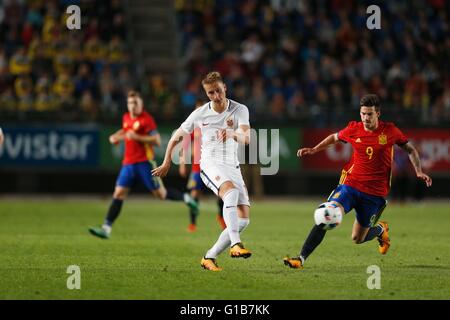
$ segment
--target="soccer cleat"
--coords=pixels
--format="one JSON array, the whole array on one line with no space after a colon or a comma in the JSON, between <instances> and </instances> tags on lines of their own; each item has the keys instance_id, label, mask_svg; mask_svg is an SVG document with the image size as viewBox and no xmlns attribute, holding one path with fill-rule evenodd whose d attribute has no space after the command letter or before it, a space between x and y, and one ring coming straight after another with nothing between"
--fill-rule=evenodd
<instances>
[{"instance_id":1,"label":"soccer cleat","mask_svg":"<svg viewBox=\"0 0 450 320\"><path fill-rule=\"evenodd\" d=\"M219 214L218 214L216 219L217 219L218 222L222 230L223 230L227 227L223 217Z\"/></svg>"},{"instance_id":2,"label":"soccer cleat","mask_svg":"<svg viewBox=\"0 0 450 320\"><path fill-rule=\"evenodd\" d=\"M385 255L387 252L390 246L390 239L388 235L389 228L387 222L383 221L379 221L379 223L383 228L384 229L383 233L379 236L378 237L379 247L378 249L381 254Z\"/></svg>"},{"instance_id":3,"label":"soccer cleat","mask_svg":"<svg viewBox=\"0 0 450 320\"><path fill-rule=\"evenodd\" d=\"M191 223L191 224L188 225L187 231L192 233L196 231L196 224Z\"/></svg>"},{"instance_id":4,"label":"soccer cleat","mask_svg":"<svg viewBox=\"0 0 450 320\"><path fill-rule=\"evenodd\" d=\"M283 260L283 261L285 265L291 267L289 268L299 269L303 269L303 265L302 260L298 257L291 258L288 256L286 256Z\"/></svg>"},{"instance_id":5,"label":"soccer cleat","mask_svg":"<svg viewBox=\"0 0 450 320\"><path fill-rule=\"evenodd\" d=\"M89 232L93 235L100 238L105 239L109 239L110 235L109 233L105 231L102 227L91 227L90 229L89 227Z\"/></svg>"},{"instance_id":6,"label":"soccer cleat","mask_svg":"<svg viewBox=\"0 0 450 320\"><path fill-rule=\"evenodd\" d=\"M216 262L216 259L210 258L202 258L201 261L201 265L204 269L217 272L218 271L222 271L222 268L219 267Z\"/></svg>"},{"instance_id":7,"label":"soccer cleat","mask_svg":"<svg viewBox=\"0 0 450 320\"><path fill-rule=\"evenodd\" d=\"M245 258L245 259L250 257L253 254L247 249L245 249L242 243L238 242L230 248L230 256L233 258L241 258L239 257Z\"/></svg>"}]
</instances>

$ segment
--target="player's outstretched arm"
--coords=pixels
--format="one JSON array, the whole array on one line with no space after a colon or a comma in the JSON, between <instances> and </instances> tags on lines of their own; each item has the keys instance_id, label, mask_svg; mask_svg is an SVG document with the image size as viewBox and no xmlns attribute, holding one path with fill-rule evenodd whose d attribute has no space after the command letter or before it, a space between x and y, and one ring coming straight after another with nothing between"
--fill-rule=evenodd
<instances>
[{"instance_id":1,"label":"player's outstretched arm","mask_svg":"<svg viewBox=\"0 0 450 320\"><path fill-rule=\"evenodd\" d=\"M186 153L183 148L180 151L179 160L180 158L179 169L179 173L181 177L185 178L187 175L187 170L186 161L185 156L186 158Z\"/></svg>"},{"instance_id":2,"label":"player's outstretched arm","mask_svg":"<svg viewBox=\"0 0 450 320\"><path fill-rule=\"evenodd\" d=\"M113 134L109 136L109 142L112 144L117 144L119 141L124 140L125 136L125 131L122 129L120 129Z\"/></svg>"},{"instance_id":3,"label":"player's outstretched arm","mask_svg":"<svg viewBox=\"0 0 450 320\"><path fill-rule=\"evenodd\" d=\"M219 141L224 142L229 138L233 139L240 144L243 144L248 145L250 142L250 126L248 125L240 125L238 129L237 130L229 129L222 129L218 131L218 139Z\"/></svg>"},{"instance_id":4,"label":"player's outstretched arm","mask_svg":"<svg viewBox=\"0 0 450 320\"><path fill-rule=\"evenodd\" d=\"M127 139L133 140L137 141L141 143L145 143L157 146L160 146L161 142L160 134L158 133L153 134L149 135L141 135L136 133L132 131L128 131L125 135Z\"/></svg>"},{"instance_id":5,"label":"player's outstretched arm","mask_svg":"<svg viewBox=\"0 0 450 320\"><path fill-rule=\"evenodd\" d=\"M0 145L2 145L4 141L4 135L2 130L0 127Z\"/></svg>"},{"instance_id":6,"label":"player's outstretched arm","mask_svg":"<svg viewBox=\"0 0 450 320\"><path fill-rule=\"evenodd\" d=\"M432 184L432 179L427 174L423 173L422 168L420 157L418 152L416 148L409 142L405 144L400 146L400 147L408 153L409 157L410 160L415 170L417 178L421 179L425 182L427 187L430 187Z\"/></svg>"},{"instance_id":7,"label":"player's outstretched arm","mask_svg":"<svg viewBox=\"0 0 450 320\"><path fill-rule=\"evenodd\" d=\"M304 148L298 149L297 154L298 158L306 155L312 155L325 149L329 146L338 142L339 141L337 133L333 133L335 134L332 134L327 137L314 147L312 148Z\"/></svg>"},{"instance_id":8,"label":"player's outstretched arm","mask_svg":"<svg viewBox=\"0 0 450 320\"><path fill-rule=\"evenodd\" d=\"M177 144L178 144L186 133L180 128L177 129L177 130L172 136L168 143L168 144L163 162L160 166L152 170L152 175L162 177L166 176L170 168L172 160L172 153Z\"/></svg>"},{"instance_id":9,"label":"player's outstretched arm","mask_svg":"<svg viewBox=\"0 0 450 320\"><path fill-rule=\"evenodd\" d=\"M234 138L237 143L248 145L250 142L250 126L248 125L240 125L238 129L234 132Z\"/></svg>"}]
</instances>

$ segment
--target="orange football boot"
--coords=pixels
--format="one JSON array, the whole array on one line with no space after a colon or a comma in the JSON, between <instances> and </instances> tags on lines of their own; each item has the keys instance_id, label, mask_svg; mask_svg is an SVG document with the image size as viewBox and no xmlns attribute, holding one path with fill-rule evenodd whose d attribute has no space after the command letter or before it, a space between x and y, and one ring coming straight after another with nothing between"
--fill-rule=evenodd
<instances>
[{"instance_id":1,"label":"orange football boot","mask_svg":"<svg viewBox=\"0 0 450 320\"><path fill-rule=\"evenodd\" d=\"M233 258L237 258L241 257L245 258L249 258L252 254L248 249L245 249L242 243L239 242L237 243L231 247L230 252L230 256Z\"/></svg>"},{"instance_id":2,"label":"orange football boot","mask_svg":"<svg viewBox=\"0 0 450 320\"><path fill-rule=\"evenodd\" d=\"M201 265L204 269L217 272L218 271L222 271L222 268L219 267L216 262L216 259L210 258L202 258L201 261Z\"/></svg>"},{"instance_id":3,"label":"orange football boot","mask_svg":"<svg viewBox=\"0 0 450 320\"><path fill-rule=\"evenodd\" d=\"M192 233L196 231L196 224L191 223L191 224L188 225L187 231Z\"/></svg>"},{"instance_id":4,"label":"orange football boot","mask_svg":"<svg viewBox=\"0 0 450 320\"><path fill-rule=\"evenodd\" d=\"M303 269L303 265L302 260L298 257L291 258L288 256L286 256L283 260L285 265L291 267L289 268L299 269Z\"/></svg>"},{"instance_id":5,"label":"orange football boot","mask_svg":"<svg viewBox=\"0 0 450 320\"><path fill-rule=\"evenodd\" d=\"M379 221L379 223L383 228L384 230L380 237L379 235L378 237L379 247L378 249L381 254L385 255L389 249L390 245L390 239L388 235L389 228L387 222L383 221Z\"/></svg>"}]
</instances>

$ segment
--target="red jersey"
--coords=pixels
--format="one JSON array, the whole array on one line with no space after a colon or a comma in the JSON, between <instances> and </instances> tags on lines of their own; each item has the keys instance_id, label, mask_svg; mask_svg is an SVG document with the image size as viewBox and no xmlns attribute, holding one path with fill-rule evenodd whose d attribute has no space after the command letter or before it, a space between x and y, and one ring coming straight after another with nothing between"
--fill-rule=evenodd
<instances>
[{"instance_id":1,"label":"red jersey","mask_svg":"<svg viewBox=\"0 0 450 320\"><path fill-rule=\"evenodd\" d=\"M125 139L125 147L124 158L122 162L124 166L125 165L152 160L153 160L154 156L153 146L148 143L142 143L137 141ZM152 131L157 129L156 123L151 115L144 110L139 116L133 119L128 112L123 115L122 128L125 132L129 131L133 131L137 134L142 135L148 135Z\"/></svg>"},{"instance_id":2,"label":"red jersey","mask_svg":"<svg viewBox=\"0 0 450 320\"><path fill-rule=\"evenodd\" d=\"M200 173L201 144L201 129L199 128L195 128L193 132L190 135L190 139L183 139L183 146L184 152L187 152L188 148L191 147L192 153L192 159L191 172L196 173Z\"/></svg>"},{"instance_id":3,"label":"red jersey","mask_svg":"<svg viewBox=\"0 0 450 320\"><path fill-rule=\"evenodd\" d=\"M346 165L342 171L341 179L339 183L353 187L362 192L372 195L386 197L390 190L392 173L392 165L394 154L394 144L401 145L408 143L408 138L392 123L387 123L380 121L377 129L372 132L365 130L362 122L351 121L344 130L338 131L338 138L345 142L351 143L353 150L353 154L351 160Z\"/></svg>"}]
</instances>

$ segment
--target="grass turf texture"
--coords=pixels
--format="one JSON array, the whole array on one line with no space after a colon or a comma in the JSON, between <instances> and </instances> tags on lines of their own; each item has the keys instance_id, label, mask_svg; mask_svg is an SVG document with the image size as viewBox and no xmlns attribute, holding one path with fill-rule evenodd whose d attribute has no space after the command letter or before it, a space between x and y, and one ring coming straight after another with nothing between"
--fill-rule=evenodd
<instances>
[{"instance_id":1,"label":"grass turf texture","mask_svg":"<svg viewBox=\"0 0 450 320\"><path fill-rule=\"evenodd\" d=\"M225 270L217 274L200 268L200 258L216 240L221 231L215 219L216 209L213 201L203 203L196 233L191 234L186 231L188 220L187 210L182 204L132 198L126 201L109 241L95 238L88 233L87 227L102 223L109 200L16 200L4 198L0 202L0 299L286 299L450 299L450 213L448 203L431 203L400 205L390 204L381 218L389 221L392 245L387 255L383 257L377 252L377 240L359 245L353 244L350 237L354 211L346 215L341 226L328 233L321 245L310 257L304 270L293 270L283 265L282 258L287 254L292 256L297 254L313 223L312 213L319 201L254 201L251 211L251 223L241 239L254 255L249 259L231 259L225 251L218 259L218 263ZM66 273L68 265L78 265L81 270L81 290L68 290L66 284L70 274ZM381 270L381 290L368 290L367 285L369 265L378 265Z\"/></svg>"}]
</instances>

